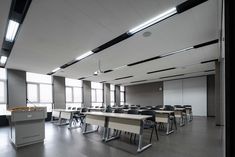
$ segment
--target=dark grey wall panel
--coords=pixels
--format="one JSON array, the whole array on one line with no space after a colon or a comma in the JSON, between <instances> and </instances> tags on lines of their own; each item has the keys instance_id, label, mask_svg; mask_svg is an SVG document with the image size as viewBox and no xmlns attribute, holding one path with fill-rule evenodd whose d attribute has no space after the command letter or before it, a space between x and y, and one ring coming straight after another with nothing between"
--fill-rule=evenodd
<instances>
[{"instance_id":1,"label":"dark grey wall panel","mask_svg":"<svg viewBox=\"0 0 235 157\"><path fill-rule=\"evenodd\" d=\"M110 105L110 84L106 83L104 85L104 104L107 105L105 106Z\"/></svg>"},{"instance_id":2,"label":"dark grey wall panel","mask_svg":"<svg viewBox=\"0 0 235 157\"><path fill-rule=\"evenodd\" d=\"M91 107L91 82L89 81L83 81L83 93L84 103L84 107Z\"/></svg>"},{"instance_id":3,"label":"dark grey wall panel","mask_svg":"<svg viewBox=\"0 0 235 157\"><path fill-rule=\"evenodd\" d=\"M215 114L216 118L216 125L221 125L221 112L220 97L220 62L217 61L215 65L216 69L215 67L215 98L216 110Z\"/></svg>"},{"instance_id":4,"label":"dark grey wall panel","mask_svg":"<svg viewBox=\"0 0 235 157\"><path fill-rule=\"evenodd\" d=\"M207 78L207 116L215 116L216 107L215 102L215 75L208 75Z\"/></svg>"},{"instance_id":5,"label":"dark grey wall panel","mask_svg":"<svg viewBox=\"0 0 235 157\"><path fill-rule=\"evenodd\" d=\"M129 104L145 106L162 105L163 105L163 91L159 88L163 89L163 82L153 82L155 83L151 83L136 85L126 86L126 102Z\"/></svg>"},{"instance_id":6,"label":"dark grey wall panel","mask_svg":"<svg viewBox=\"0 0 235 157\"><path fill-rule=\"evenodd\" d=\"M10 108L17 106L26 106L26 72L24 71L15 70L11 69L8 69L7 72L7 92L8 98L7 107Z\"/></svg>"},{"instance_id":7,"label":"dark grey wall panel","mask_svg":"<svg viewBox=\"0 0 235 157\"><path fill-rule=\"evenodd\" d=\"M118 105L119 107L120 103L120 86L117 86L116 84L115 89L115 101L116 105Z\"/></svg>"},{"instance_id":8,"label":"dark grey wall panel","mask_svg":"<svg viewBox=\"0 0 235 157\"><path fill-rule=\"evenodd\" d=\"M65 79L64 77L54 76L53 77L53 94L54 108L57 109L65 109L66 107L65 91Z\"/></svg>"}]
</instances>

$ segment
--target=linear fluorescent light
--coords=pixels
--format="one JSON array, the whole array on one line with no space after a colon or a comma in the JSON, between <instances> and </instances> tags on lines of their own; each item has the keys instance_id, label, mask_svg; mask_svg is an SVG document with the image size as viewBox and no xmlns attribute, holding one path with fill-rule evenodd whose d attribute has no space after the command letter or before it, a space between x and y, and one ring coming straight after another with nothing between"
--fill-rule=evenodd
<instances>
[{"instance_id":1,"label":"linear fluorescent light","mask_svg":"<svg viewBox=\"0 0 235 157\"><path fill-rule=\"evenodd\" d=\"M127 65L125 65L112 69L115 70L119 70L123 68L127 67Z\"/></svg>"},{"instance_id":2,"label":"linear fluorescent light","mask_svg":"<svg viewBox=\"0 0 235 157\"><path fill-rule=\"evenodd\" d=\"M6 41L12 42L13 41L14 41L17 31L19 27L19 23L15 21L11 20L9 20L9 22L6 35Z\"/></svg>"},{"instance_id":3,"label":"linear fluorescent light","mask_svg":"<svg viewBox=\"0 0 235 157\"><path fill-rule=\"evenodd\" d=\"M1 56L0 62L1 64L5 64L7 60L7 57L5 56Z\"/></svg>"},{"instance_id":4,"label":"linear fluorescent light","mask_svg":"<svg viewBox=\"0 0 235 157\"><path fill-rule=\"evenodd\" d=\"M163 20L177 13L176 7L172 8L166 11L151 19L139 25L128 31L128 34L134 34L150 26Z\"/></svg>"},{"instance_id":5,"label":"linear fluorescent light","mask_svg":"<svg viewBox=\"0 0 235 157\"><path fill-rule=\"evenodd\" d=\"M166 54L160 55L160 57L164 57L172 55L183 52L185 52L194 48L195 47L190 47L183 49L171 52Z\"/></svg>"},{"instance_id":6,"label":"linear fluorescent light","mask_svg":"<svg viewBox=\"0 0 235 157\"><path fill-rule=\"evenodd\" d=\"M89 56L95 52L89 51L85 53L76 58L76 60L80 60Z\"/></svg>"},{"instance_id":7,"label":"linear fluorescent light","mask_svg":"<svg viewBox=\"0 0 235 157\"><path fill-rule=\"evenodd\" d=\"M52 71L53 73L61 69L59 66L58 68L56 68L53 70Z\"/></svg>"}]
</instances>

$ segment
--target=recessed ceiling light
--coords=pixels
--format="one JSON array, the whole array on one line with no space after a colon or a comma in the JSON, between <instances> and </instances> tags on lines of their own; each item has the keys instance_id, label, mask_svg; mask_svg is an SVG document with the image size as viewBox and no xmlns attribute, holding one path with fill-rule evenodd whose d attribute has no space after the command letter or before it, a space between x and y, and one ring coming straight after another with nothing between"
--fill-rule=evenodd
<instances>
[{"instance_id":1,"label":"recessed ceiling light","mask_svg":"<svg viewBox=\"0 0 235 157\"><path fill-rule=\"evenodd\" d=\"M6 41L12 42L13 41L14 41L17 31L19 27L19 23L15 21L11 20L9 20L9 22L6 35Z\"/></svg>"},{"instance_id":2,"label":"recessed ceiling light","mask_svg":"<svg viewBox=\"0 0 235 157\"><path fill-rule=\"evenodd\" d=\"M59 66L57 69L56 67L53 71L52 69L52 72L55 72L61 69Z\"/></svg>"},{"instance_id":3,"label":"recessed ceiling light","mask_svg":"<svg viewBox=\"0 0 235 157\"><path fill-rule=\"evenodd\" d=\"M0 62L1 64L5 64L7 60L7 57L5 56L1 56Z\"/></svg>"},{"instance_id":4,"label":"recessed ceiling light","mask_svg":"<svg viewBox=\"0 0 235 157\"><path fill-rule=\"evenodd\" d=\"M85 53L76 58L76 60L81 60L89 56L95 52L89 51Z\"/></svg>"}]
</instances>

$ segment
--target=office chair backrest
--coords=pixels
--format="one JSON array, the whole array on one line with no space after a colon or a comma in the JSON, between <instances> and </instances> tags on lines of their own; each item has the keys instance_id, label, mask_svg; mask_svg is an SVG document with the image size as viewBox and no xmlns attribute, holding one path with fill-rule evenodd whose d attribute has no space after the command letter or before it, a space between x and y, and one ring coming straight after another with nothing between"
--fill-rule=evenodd
<instances>
[{"instance_id":1,"label":"office chair backrest","mask_svg":"<svg viewBox=\"0 0 235 157\"><path fill-rule=\"evenodd\" d=\"M149 109L147 107L143 106L141 107L139 108L141 109Z\"/></svg>"},{"instance_id":2,"label":"office chair backrest","mask_svg":"<svg viewBox=\"0 0 235 157\"><path fill-rule=\"evenodd\" d=\"M154 110L160 110L164 107L162 105L158 105L154 107Z\"/></svg>"},{"instance_id":3,"label":"office chair backrest","mask_svg":"<svg viewBox=\"0 0 235 157\"><path fill-rule=\"evenodd\" d=\"M155 122L155 113L156 115L155 111L151 110L143 110L145 111L141 111L141 115L150 115L153 117L147 118L147 120L151 120L151 121Z\"/></svg>"},{"instance_id":4,"label":"office chair backrest","mask_svg":"<svg viewBox=\"0 0 235 157\"><path fill-rule=\"evenodd\" d=\"M130 107L128 105L124 105L123 108L124 109L128 109Z\"/></svg>"},{"instance_id":5,"label":"office chair backrest","mask_svg":"<svg viewBox=\"0 0 235 157\"><path fill-rule=\"evenodd\" d=\"M175 108L185 108L181 105L174 105Z\"/></svg>"},{"instance_id":6,"label":"office chair backrest","mask_svg":"<svg viewBox=\"0 0 235 157\"><path fill-rule=\"evenodd\" d=\"M183 105L183 107L193 107L190 105Z\"/></svg>"},{"instance_id":7,"label":"office chair backrest","mask_svg":"<svg viewBox=\"0 0 235 157\"><path fill-rule=\"evenodd\" d=\"M71 110L71 107L66 108L69 110Z\"/></svg>"},{"instance_id":8,"label":"office chair backrest","mask_svg":"<svg viewBox=\"0 0 235 157\"><path fill-rule=\"evenodd\" d=\"M110 113L112 113L112 109L110 105L108 105L105 110L105 112Z\"/></svg>"},{"instance_id":9,"label":"office chair backrest","mask_svg":"<svg viewBox=\"0 0 235 157\"><path fill-rule=\"evenodd\" d=\"M120 108L118 108L114 110L114 113L124 113L124 110Z\"/></svg>"},{"instance_id":10,"label":"office chair backrest","mask_svg":"<svg viewBox=\"0 0 235 157\"><path fill-rule=\"evenodd\" d=\"M132 110L128 110L127 113L128 114L139 114L139 111L135 109L130 109Z\"/></svg>"},{"instance_id":11,"label":"office chair backrest","mask_svg":"<svg viewBox=\"0 0 235 157\"><path fill-rule=\"evenodd\" d=\"M76 107L73 107L72 110L76 110Z\"/></svg>"},{"instance_id":12,"label":"office chair backrest","mask_svg":"<svg viewBox=\"0 0 235 157\"><path fill-rule=\"evenodd\" d=\"M170 105L165 105L164 108L164 110L170 111L174 111L174 107Z\"/></svg>"},{"instance_id":13,"label":"office chair backrest","mask_svg":"<svg viewBox=\"0 0 235 157\"><path fill-rule=\"evenodd\" d=\"M130 109L138 109L138 107L136 106L131 106Z\"/></svg>"},{"instance_id":14,"label":"office chair backrest","mask_svg":"<svg viewBox=\"0 0 235 157\"><path fill-rule=\"evenodd\" d=\"M82 107L81 112L87 112L89 110L87 108L83 108Z\"/></svg>"}]
</instances>

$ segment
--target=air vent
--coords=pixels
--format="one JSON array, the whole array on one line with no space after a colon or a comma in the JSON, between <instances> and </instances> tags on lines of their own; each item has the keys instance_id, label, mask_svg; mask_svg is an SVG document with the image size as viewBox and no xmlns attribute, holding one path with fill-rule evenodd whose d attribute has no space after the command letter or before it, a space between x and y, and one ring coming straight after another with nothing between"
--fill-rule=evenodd
<instances>
[{"instance_id":1,"label":"air vent","mask_svg":"<svg viewBox=\"0 0 235 157\"><path fill-rule=\"evenodd\" d=\"M193 46L194 48L198 48L206 46L217 43L220 41L217 39L203 43Z\"/></svg>"},{"instance_id":2,"label":"air vent","mask_svg":"<svg viewBox=\"0 0 235 157\"><path fill-rule=\"evenodd\" d=\"M160 56L155 56L157 57L154 57L140 61L129 64L127 65L129 66L133 66L139 64L140 64L154 60L161 58Z\"/></svg>"},{"instance_id":3,"label":"air vent","mask_svg":"<svg viewBox=\"0 0 235 157\"><path fill-rule=\"evenodd\" d=\"M212 72L216 70L214 69L210 70L203 71L206 72Z\"/></svg>"},{"instance_id":4,"label":"air vent","mask_svg":"<svg viewBox=\"0 0 235 157\"><path fill-rule=\"evenodd\" d=\"M66 68L78 62L79 61L74 60L76 61L72 60L74 61L70 61L70 62L65 64L60 67L62 69Z\"/></svg>"},{"instance_id":5,"label":"air vent","mask_svg":"<svg viewBox=\"0 0 235 157\"><path fill-rule=\"evenodd\" d=\"M140 81L135 81L129 83L137 83L146 81L148 80L138 80Z\"/></svg>"},{"instance_id":6,"label":"air vent","mask_svg":"<svg viewBox=\"0 0 235 157\"><path fill-rule=\"evenodd\" d=\"M114 71L112 70L108 70L104 71L104 73L108 73Z\"/></svg>"},{"instance_id":7,"label":"air vent","mask_svg":"<svg viewBox=\"0 0 235 157\"><path fill-rule=\"evenodd\" d=\"M82 77L77 80L82 80L86 78L87 77Z\"/></svg>"},{"instance_id":8,"label":"air vent","mask_svg":"<svg viewBox=\"0 0 235 157\"><path fill-rule=\"evenodd\" d=\"M202 61L201 64L205 64L206 63L218 61L218 59L214 59L212 60Z\"/></svg>"},{"instance_id":9,"label":"air vent","mask_svg":"<svg viewBox=\"0 0 235 157\"><path fill-rule=\"evenodd\" d=\"M51 73L47 73L47 75L51 75L55 73L53 72L49 72Z\"/></svg>"},{"instance_id":10,"label":"air vent","mask_svg":"<svg viewBox=\"0 0 235 157\"><path fill-rule=\"evenodd\" d=\"M103 50L116 44L132 36L132 35L125 33L123 33L123 34L115 38L100 46L92 50L92 52L97 53Z\"/></svg>"},{"instance_id":11,"label":"air vent","mask_svg":"<svg viewBox=\"0 0 235 157\"><path fill-rule=\"evenodd\" d=\"M149 72L146 73L149 74L161 72L171 70L176 69L176 67L171 67L173 68L169 68L155 71Z\"/></svg>"},{"instance_id":12,"label":"air vent","mask_svg":"<svg viewBox=\"0 0 235 157\"><path fill-rule=\"evenodd\" d=\"M209 0L187 0L187 1L181 4L176 7L177 11L177 13L181 13L198 5L207 1Z\"/></svg>"},{"instance_id":13,"label":"air vent","mask_svg":"<svg viewBox=\"0 0 235 157\"><path fill-rule=\"evenodd\" d=\"M164 77L160 77L160 79L170 78L173 77L184 76L186 74L179 74L177 75L168 76Z\"/></svg>"},{"instance_id":14,"label":"air vent","mask_svg":"<svg viewBox=\"0 0 235 157\"><path fill-rule=\"evenodd\" d=\"M117 78L114 80L118 80L125 79L133 77L134 76L127 76L125 77Z\"/></svg>"}]
</instances>

